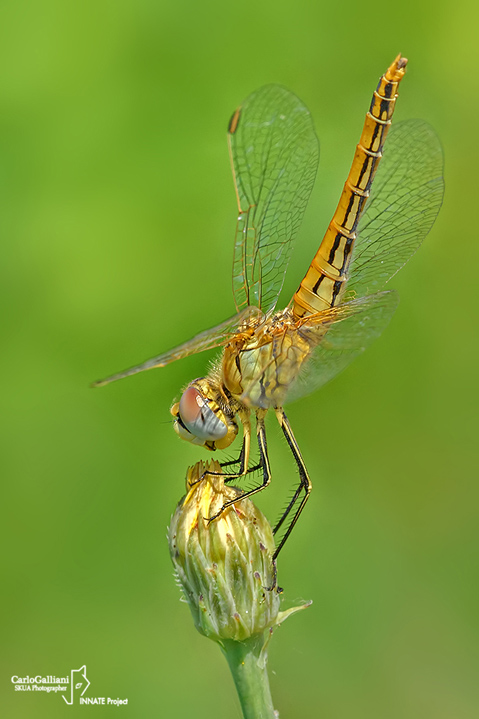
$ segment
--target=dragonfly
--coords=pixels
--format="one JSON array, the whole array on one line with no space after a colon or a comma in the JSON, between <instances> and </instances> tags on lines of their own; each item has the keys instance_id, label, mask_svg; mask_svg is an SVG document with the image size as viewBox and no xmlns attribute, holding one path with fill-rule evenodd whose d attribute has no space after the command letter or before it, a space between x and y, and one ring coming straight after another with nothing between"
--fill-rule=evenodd
<instances>
[{"instance_id":1,"label":"dragonfly","mask_svg":"<svg viewBox=\"0 0 479 719\"><path fill-rule=\"evenodd\" d=\"M242 428L242 447L237 459L220 463L226 482L260 470L261 481L234 501L251 496L269 486L272 476L266 438L265 417L273 409L295 461L300 481L273 531L281 541L276 541L275 560L304 509L312 488L311 479L283 406L319 388L339 373L374 341L387 326L398 304L397 292L383 288L413 255L433 225L443 199L443 156L440 141L430 125L419 119L390 124L408 60L399 55L381 77L372 98L354 158L334 215L305 275L287 307L278 311L276 307L293 247L316 176L320 149L310 112L299 98L280 85L267 85L252 93L232 115L228 128L228 144L238 208L232 278L236 315L169 351L93 384L97 387L143 371L164 366L189 355L221 347L222 353L206 376L189 383L171 409L177 434L183 439L212 451L228 449ZM258 462L251 461L254 431L258 447ZM230 502L207 521L215 521L225 510Z\"/></svg>"}]
</instances>

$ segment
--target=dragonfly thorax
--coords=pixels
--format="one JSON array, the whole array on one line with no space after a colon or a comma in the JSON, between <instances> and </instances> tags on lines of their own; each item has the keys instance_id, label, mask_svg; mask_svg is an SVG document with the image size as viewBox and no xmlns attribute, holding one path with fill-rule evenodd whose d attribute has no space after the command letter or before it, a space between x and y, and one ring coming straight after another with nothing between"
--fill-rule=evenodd
<instances>
[{"instance_id":1,"label":"dragonfly thorax","mask_svg":"<svg viewBox=\"0 0 479 719\"><path fill-rule=\"evenodd\" d=\"M290 309L287 308L265 319L248 333L241 333L230 341L225 348L222 360L222 381L227 391L239 402L247 406L265 409L282 406L290 387L310 353L313 343L305 334L298 330Z\"/></svg>"},{"instance_id":2,"label":"dragonfly thorax","mask_svg":"<svg viewBox=\"0 0 479 719\"><path fill-rule=\"evenodd\" d=\"M234 418L234 414L229 407L216 382L209 378L200 378L189 384L182 394L180 401L174 404L171 409L171 414L175 417L174 428L179 436L193 444L203 446L210 450L223 449L229 446L235 438L238 432L238 426Z\"/></svg>"}]
</instances>

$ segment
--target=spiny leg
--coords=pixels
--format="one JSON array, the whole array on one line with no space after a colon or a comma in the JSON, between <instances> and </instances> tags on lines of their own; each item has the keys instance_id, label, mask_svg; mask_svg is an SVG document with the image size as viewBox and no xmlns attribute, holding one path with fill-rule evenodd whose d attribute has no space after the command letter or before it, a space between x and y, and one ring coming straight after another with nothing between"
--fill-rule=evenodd
<instances>
[{"instance_id":1,"label":"spiny leg","mask_svg":"<svg viewBox=\"0 0 479 719\"><path fill-rule=\"evenodd\" d=\"M225 461L227 462L222 462L220 463L222 468L234 465L239 464L241 469L244 465L245 442L245 438L243 438L242 447L239 455L237 459L231 460Z\"/></svg>"},{"instance_id":2,"label":"spiny leg","mask_svg":"<svg viewBox=\"0 0 479 719\"><path fill-rule=\"evenodd\" d=\"M278 532L287 517L296 503L299 496L303 490L303 486L301 482L295 491L292 497L287 506L284 510L279 520L275 526L273 530L274 536Z\"/></svg>"},{"instance_id":3,"label":"spiny leg","mask_svg":"<svg viewBox=\"0 0 479 719\"><path fill-rule=\"evenodd\" d=\"M275 552L272 558L275 560L287 540L303 509L309 497L312 486L305 464L288 420L282 408L276 408L276 415L279 423L294 457L298 468L300 479L300 483L286 509L273 531L274 534L278 531L292 510L298 498L304 489L305 494L294 514L292 519Z\"/></svg>"},{"instance_id":4,"label":"spiny leg","mask_svg":"<svg viewBox=\"0 0 479 719\"><path fill-rule=\"evenodd\" d=\"M259 463L245 470L246 463L245 462L245 439L243 439L243 445L239 456L236 460L232 460L220 463L222 468L233 465L238 464L240 465L238 473L217 473L208 471L203 474L214 474L217 476L223 476L225 483L232 481L234 479L240 478L261 468L263 466Z\"/></svg>"},{"instance_id":5,"label":"spiny leg","mask_svg":"<svg viewBox=\"0 0 479 719\"><path fill-rule=\"evenodd\" d=\"M227 501L214 516L208 518L208 524L216 519L230 506L245 498L250 497L268 486L271 480L271 473L267 448L264 418L266 414L266 410L257 410L256 415L256 420L257 436L260 458L260 462L256 467L247 469L243 475L256 469L261 468L263 472L263 480L260 485L240 495L233 500ZM229 478L237 477L241 475L225 475Z\"/></svg>"},{"instance_id":6,"label":"spiny leg","mask_svg":"<svg viewBox=\"0 0 479 719\"><path fill-rule=\"evenodd\" d=\"M253 471L253 469L249 470L247 469L249 462L251 443L251 425L249 416L249 412L237 412L243 427L243 437L242 448L238 459L224 462L221 463L221 467L224 467L239 464L239 472L232 474L223 474L228 477L225 481L243 476L249 471Z\"/></svg>"},{"instance_id":7,"label":"spiny leg","mask_svg":"<svg viewBox=\"0 0 479 719\"><path fill-rule=\"evenodd\" d=\"M218 472L214 472L207 470L204 472L198 481L201 481L207 475L221 476L225 478L224 481L227 482L240 478L262 467L262 463L249 467L249 461L251 445L251 426L249 412L241 411L238 415L243 426L243 433L244 433L242 449L240 454L238 460L222 463L222 467L233 464L240 463L239 471L234 473Z\"/></svg>"}]
</instances>

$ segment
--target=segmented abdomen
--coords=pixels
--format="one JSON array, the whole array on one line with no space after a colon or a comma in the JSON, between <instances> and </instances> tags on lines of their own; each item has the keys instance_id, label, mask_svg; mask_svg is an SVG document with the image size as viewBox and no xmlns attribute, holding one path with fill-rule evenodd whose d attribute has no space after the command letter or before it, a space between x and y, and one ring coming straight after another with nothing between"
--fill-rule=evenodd
<instances>
[{"instance_id":1,"label":"segmented abdomen","mask_svg":"<svg viewBox=\"0 0 479 719\"><path fill-rule=\"evenodd\" d=\"M399 55L381 78L373 96L349 174L344 186L338 206L317 252L306 274L293 298L293 315L296 320L300 318L334 306L340 298L345 289L348 268L356 235L356 229L365 205L374 176L382 156L382 149L391 121L397 97L398 85L405 73L407 60Z\"/></svg>"}]
</instances>

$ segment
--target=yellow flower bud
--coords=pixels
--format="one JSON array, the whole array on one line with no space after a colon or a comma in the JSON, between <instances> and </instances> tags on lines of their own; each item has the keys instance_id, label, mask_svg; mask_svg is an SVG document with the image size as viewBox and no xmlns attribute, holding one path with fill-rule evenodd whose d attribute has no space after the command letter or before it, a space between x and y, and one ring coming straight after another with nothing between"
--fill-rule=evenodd
<instances>
[{"instance_id":1,"label":"yellow flower bud","mask_svg":"<svg viewBox=\"0 0 479 719\"><path fill-rule=\"evenodd\" d=\"M232 504L215 520L208 522L228 501L236 499L242 492L234 487L224 485L224 477L207 474L202 478L205 471L222 473L221 467L217 461L199 462L187 471L187 494L180 502L172 518L168 534L170 551L178 580L192 613L197 630L216 641L229 640L242 641L273 626L289 612L279 613L280 597L275 584L275 570L272 559L275 547L271 527L265 517L250 500L244 499Z\"/></svg>"}]
</instances>

